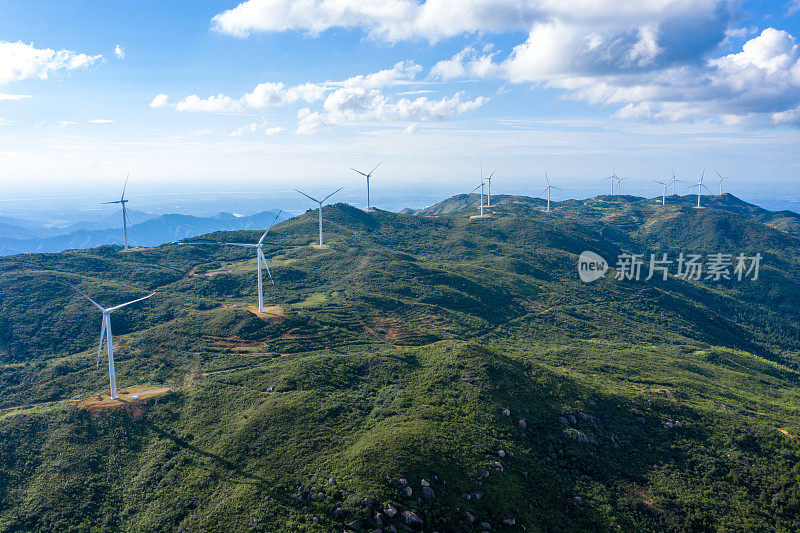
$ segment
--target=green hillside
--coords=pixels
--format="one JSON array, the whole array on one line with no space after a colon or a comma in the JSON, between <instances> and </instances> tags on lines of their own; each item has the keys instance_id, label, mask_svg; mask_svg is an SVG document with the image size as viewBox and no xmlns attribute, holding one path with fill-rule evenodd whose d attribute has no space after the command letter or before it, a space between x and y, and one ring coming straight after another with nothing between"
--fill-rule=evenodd
<instances>
[{"instance_id":1,"label":"green hillside","mask_svg":"<svg viewBox=\"0 0 800 533\"><path fill-rule=\"evenodd\" d=\"M242 248L184 243L124 253L108 248L0 258L0 531L335 531L350 530L499 531L790 531L800 529L800 347L800 237L796 214L769 212L730 196L703 198L706 209L693 209L693 197L669 197L667 207L639 197L617 196L560 202L547 214L540 199L506 196L493 197L492 218L475 219L479 195L461 195L420 211L399 214L338 204L324 207L327 250L308 246L316 238L316 210L283 222L271 230L264 248L276 285L265 285L266 314L252 312L257 299L255 252ZM680 253L763 255L758 280L613 279L618 254ZM74 284L108 307L155 292L155 297L112 314L118 385L131 390L171 390L119 407L88 406L85 401L108 389L108 366L95 367L101 313L68 286ZM612 273L589 285L578 280L577 256L589 249L611 262ZM202 239L257 242L260 231L210 234Z\"/></svg>"}]
</instances>

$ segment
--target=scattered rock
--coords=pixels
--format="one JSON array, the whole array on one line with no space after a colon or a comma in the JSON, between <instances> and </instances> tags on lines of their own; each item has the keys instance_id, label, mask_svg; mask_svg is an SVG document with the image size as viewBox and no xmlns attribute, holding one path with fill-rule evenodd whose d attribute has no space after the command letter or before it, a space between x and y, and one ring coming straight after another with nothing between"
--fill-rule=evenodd
<instances>
[{"instance_id":1,"label":"scattered rock","mask_svg":"<svg viewBox=\"0 0 800 533\"><path fill-rule=\"evenodd\" d=\"M342 508L338 507L333 511L333 513L334 517L339 518L345 515L345 511Z\"/></svg>"},{"instance_id":2,"label":"scattered rock","mask_svg":"<svg viewBox=\"0 0 800 533\"><path fill-rule=\"evenodd\" d=\"M402 490L403 495L407 497L411 497L413 493L413 491L411 487L405 486Z\"/></svg>"},{"instance_id":3,"label":"scattered rock","mask_svg":"<svg viewBox=\"0 0 800 533\"><path fill-rule=\"evenodd\" d=\"M476 471L478 475L484 478L488 478L489 474L488 470L482 467L477 467Z\"/></svg>"},{"instance_id":4,"label":"scattered rock","mask_svg":"<svg viewBox=\"0 0 800 533\"><path fill-rule=\"evenodd\" d=\"M471 499L471 495L468 493L463 493L462 492L461 497L466 500L470 500Z\"/></svg>"},{"instance_id":5,"label":"scattered rock","mask_svg":"<svg viewBox=\"0 0 800 533\"><path fill-rule=\"evenodd\" d=\"M579 415L581 418L589 422L594 424L598 424L601 420L597 417L588 413L580 412Z\"/></svg>"},{"instance_id":6,"label":"scattered rock","mask_svg":"<svg viewBox=\"0 0 800 533\"><path fill-rule=\"evenodd\" d=\"M572 415L568 415L568 419L572 425L575 425L577 422L576 418Z\"/></svg>"},{"instance_id":7,"label":"scattered rock","mask_svg":"<svg viewBox=\"0 0 800 533\"><path fill-rule=\"evenodd\" d=\"M313 524L317 524L319 523L319 519L315 516L316 517L312 517L312 522Z\"/></svg>"},{"instance_id":8,"label":"scattered rock","mask_svg":"<svg viewBox=\"0 0 800 533\"><path fill-rule=\"evenodd\" d=\"M504 408L502 411L502 412L505 416L509 416L511 415L511 411L507 408Z\"/></svg>"},{"instance_id":9,"label":"scattered rock","mask_svg":"<svg viewBox=\"0 0 800 533\"><path fill-rule=\"evenodd\" d=\"M476 519L475 516L470 513L471 512L466 511L465 514L465 516L468 522L473 524Z\"/></svg>"},{"instance_id":10,"label":"scattered rock","mask_svg":"<svg viewBox=\"0 0 800 533\"><path fill-rule=\"evenodd\" d=\"M573 428L569 428L562 431L568 437L581 443L587 443L596 444L597 441L592 437L585 434L584 433Z\"/></svg>"},{"instance_id":11,"label":"scattered rock","mask_svg":"<svg viewBox=\"0 0 800 533\"><path fill-rule=\"evenodd\" d=\"M504 458L506 456L506 452L503 450L499 450L498 449L497 454L500 458Z\"/></svg>"},{"instance_id":12,"label":"scattered rock","mask_svg":"<svg viewBox=\"0 0 800 533\"><path fill-rule=\"evenodd\" d=\"M266 390L267 393L271 393L274 392L274 388L270 386L271 387L267 387Z\"/></svg>"},{"instance_id":13,"label":"scattered rock","mask_svg":"<svg viewBox=\"0 0 800 533\"><path fill-rule=\"evenodd\" d=\"M581 496L575 496L574 495L573 500L576 504L582 505L584 501Z\"/></svg>"},{"instance_id":14,"label":"scattered rock","mask_svg":"<svg viewBox=\"0 0 800 533\"><path fill-rule=\"evenodd\" d=\"M480 500L486 494L482 491L472 492L472 498L476 500Z\"/></svg>"},{"instance_id":15,"label":"scattered rock","mask_svg":"<svg viewBox=\"0 0 800 533\"><path fill-rule=\"evenodd\" d=\"M407 484L407 480L404 478L399 478L398 481L399 484L403 486L406 486Z\"/></svg>"},{"instance_id":16,"label":"scattered rock","mask_svg":"<svg viewBox=\"0 0 800 533\"><path fill-rule=\"evenodd\" d=\"M266 495L263 497L263 501L268 501L272 498L271 497L270 495Z\"/></svg>"},{"instance_id":17,"label":"scattered rock","mask_svg":"<svg viewBox=\"0 0 800 533\"><path fill-rule=\"evenodd\" d=\"M373 520L376 525L380 527L381 525L382 527L382 520L380 516L381 515L376 514L373 516Z\"/></svg>"},{"instance_id":18,"label":"scattered rock","mask_svg":"<svg viewBox=\"0 0 800 533\"><path fill-rule=\"evenodd\" d=\"M491 526L489 523L485 522L481 522L478 526L484 530L491 530Z\"/></svg>"},{"instance_id":19,"label":"scattered rock","mask_svg":"<svg viewBox=\"0 0 800 533\"><path fill-rule=\"evenodd\" d=\"M526 428L527 426L525 418L520 418L518 422L519 426L523 428Z\"/></svg>"},{"instance_id":20,"label":"scattered rock","mask_svg":"<svg viewBox=\"0 0 800 533\"><path fill-rule=\"evenodd\" d=\"M435 493L433 489L429 486L423 486L422 489L422 493L423 497L429 500L433 500L435 497Z\"/></svg>"},{"instance_id":21,"label":"scattered rock","mask_svg":"<svg viewBox=\"0 0 800 533\"><path fill-rule=\"evenodd\" d=\"M496 470L501 471L505 470L504 469L503 465L500 462L496 461L494 462L493 463L493 467L494 466Z\"/></svg>"},{"instance_id":22,"label":"scattered rock","mask_svg":"<svg viewBox=\"0 0 800 533\"><path fill-rule=\"evenodd\" d=\"M362 506L369 508L373 507L374 503L374 501L370 498L364 498L362 501Z\"/></svg>"},{"instance_id":23,"label":"scattered rock","mask_svg":"<svg viewBox=\"0 0 800 533\"><path fill-rule=\"evenodd\" d=\"M397 508L393 505L392 504L388 504L384 510L384 514L390 518L393 518L398 512Z\"/></svg>"},{"instance_id":24,"label":"scattered rock","mask_svg":"<svg viewBox=\"0 0 800 533\"><path fill-rule=\"evenodd\" d=\"M414 528L422 527L423 521L417 514L411 511L407 510L401 513L401 519L403 523Z\"/></svg>"},{"instance_id":25,"label":"scattered rock","mask_svg":"<svg viewBox=\"0 0 800 533\"><path fill-rule=\"evenodd\" d=\"M336 484L336 480L332 477L328 480L329 485L334 485Z\"/></svg>"},{"instance_id":26,"label":"scattered rock","mask_svg":"<svg viewBox=\"0 0 800 533\"><path fill-rule=\"evenodd\" d=\"M423 479L422 479L420 483L422 487L429 487L431 486L429 482L427 480Z\"/></svg>"},{"instance_id":27,"label":"scattered rock","mask_svg":"<svg viewBox=\"0 0 800 533\"><path fill-rule=\"evenodd\" d=\"M502 521L504 525L510 527L515 525L517 523L516 522L515 518L507 518Z\"/></svg>"},{"instance_id":28,"label":"scattered rock","mask_svg":"<svg viewBox=\"0 0 800 533\"><path fill-rule=\"evenodd\" d=\"M562 416L558 418L559 422L560 422L564 425L568 425L569 423L565 417Z\"/></svg>"},{"instance_id":29,"label":"scattered rock","mask_svg":"<svg viewBox=\"0 0 800 533\"><path fill-rule=\"evenodd\" d=\"M638 422L642 424L645 424L646 420L644 416L636 416L635 419Z\"/></svg>"}]
</instances>

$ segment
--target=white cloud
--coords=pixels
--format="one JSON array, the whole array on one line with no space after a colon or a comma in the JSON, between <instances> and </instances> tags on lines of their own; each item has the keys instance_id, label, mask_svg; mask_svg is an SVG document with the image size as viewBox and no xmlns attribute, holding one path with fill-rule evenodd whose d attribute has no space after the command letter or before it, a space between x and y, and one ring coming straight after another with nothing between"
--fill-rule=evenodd
<instances>
[{"instance_id":1,"label":"white cloud","mask_svg":"<svg viewBox=\"0 0 800 533\"><path fill-rule=\"evenodd\" d=\"M229 137L240 137L246 134L254 134L260 131L267 136L272 136L285 130L284 128L276 126L277 127L267 127L267 122L263 120L260 122L256 122L250 123L229 133Z\"/></svg>"},{"instance_id":2,"label":"white cloud","mask_svg":"<svg viewBox=\"0 0 800 533\"><path fill-rule=\"evenodd\" d=\"M119 59L124 59L125 57L125 49L120 44L116 44L114 51L115 56Z\"/></svg>"},{"instance_id":3,"label":"white cloud","mask_svg":"<svg viewBox=\"0 0 800 533\"><path fill-rule=\"evenodd\" d=\"M168 95L162 93L155 96L149 105L152 108L159 108L164 107L168 105Z\"/></svg>"},{"instance_id":4,"label":"white cloud","mask_svg":"<svg viewBox=\"0 0 800 533\"><path fill-rule=\"evenodd\" d=\"M58 123L61 127L65 127L75 125L79 124L78 123L74 121L68 121L64 120L66 121L61 121Z\"/></svg>"},{"instance_id":5,"label":"white cloud","mask_svg":"<svg viewBox=\"0 0 800 533\"><path fill-rule=\"evenodd\" d=\"M88 123L97 124L111 124L115 122L114 120L106 119L93 119L88 121L90 122Z\"/></svg>"},{"instance_id":6,"label":"white cloud","mask_svg":"<svg viewBox=\"0 0 800 533\"><path fill-rule=\"evenodd\" d=\"M419 133L420 129L420 125L415 123L408 126L404 129L403 133L406 135L413 135Z\"/></svg>"},{"instance_id":7,"label":"white cloud","mask_svg":"<svg viewBox=\"0 0 800 533\"><path fill-rule=\"evenodd\" d=\"M485 96L467 100L463 92L437 100L426 97L395 99L385 94L382 89L416 83L415 78L423 68L411 61L400 61L391 68L368 74L353 76L344 80L288 86L280 82L267 82L257 85L253 91L236 99L222 94L203 99L196 95L188 96L174 106L177 111L235 112L263 109L267 107L289 105L299 103L314 104L322 100L322 110L313 110L306 106L298 112L298 133L309 134L329 126L369 120L446 120L456 115L477 109L489 100ZM162 94L155 97L150 107L160 107L168 105L168 97ZM246 133L247 129L239 129L230 134L236 136Z\"/></svg>"},{"instance_id":8,"label":"white cloud","mask_svg":"<svg viewBox=\"0 0 800 533\"><path fill-rule=\"evenodd\" d=\"M40 49L34 47L33 43L27 45L21 41L15 42L0 41L0 85L31 78L47 79L50 74L57 72L66 72L90 66L102 60L103 55L89 55L66 50Z\"/></svg>"},{"instance_id":9,"label":"white cloud","mask_svg":"<svg viewBox=\"0 0 800 533\"><path fill-rule=\"evenodd\" d=\"M0 101L17 101L29 98L31 98L31 95L21 94L16 94L0 93Z\"/></svg>"},{"instance_id":10,"label":"white cloud","mask_svg":"<svg viewBox=\"0 0 800 533\"><path fill-rule=\"evenodd\" d=\"M196 95L191 95L185 98L181 101L175 104L175 110L182 111L195 112L199 111L215 113L221 113L238 112L242 110L242 106L240 102L220 93L219 95L213 96L203 99Z\"/></svg>"}]
</instances>

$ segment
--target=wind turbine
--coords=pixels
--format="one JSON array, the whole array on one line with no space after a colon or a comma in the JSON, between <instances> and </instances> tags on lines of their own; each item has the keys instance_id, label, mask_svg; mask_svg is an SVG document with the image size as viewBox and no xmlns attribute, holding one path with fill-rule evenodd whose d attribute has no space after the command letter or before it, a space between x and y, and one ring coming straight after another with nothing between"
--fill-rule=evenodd
<instances>
[{"instance_id":1,"label":"wind turbine","mask_svg":"<svg viewBox=\"0 0 800 533\"><path fill-rule=\"evenodd\" d=\"M726 179L730 179L733 177L727 176L722 176L718 173L720 172L715 171L719 178L719 195L722 196L722 185L724 180Z\"/></svg>"},{"instance_id":2,"label":"wind turbine","mask_svg":"<svg viewBox=\"0 0 800 533\"><path fill-rule=\"evenodd\" d=\"M702 189L705 188L709 193L711 192L703 183L704 173L704 169L698 183L689 187L690 189L698 186L697 199L697 203L696 208L700 208L701 197Z\"/></svg>"},{"instance_id":3,"label":"wind turbine","mask_svg":"<svg viewBox=\"0 0 800 533\"><path fill-rule=\"evenodd\" d=\"M379 162L370 172L364 173L350 166L351 170L352 170L360 174L366 178L367 194L367 211L370 211L370 184L369 182L370 178L374 172L383 162Z\"/></svg>"},{"instance_id":4,"label":"wind turbine","mask_svg":"<svg viewBox=\"0 0 800 533\"><path fill-rule=\"evenodd\" d=\"M480 217L483 218L484 216L484 205L483 201L484 191L485 184L482 171L482 163L481 166L481 177L480 175L481 182L472 192L476 191L476 190L480 189Z\"/></svg>"},{"instance_id":5,"label":"wind turbine","mask_svg":"<svg viewBox=\"0 0 800 533\"><path fill-rule=\"evenodd\" d=\"M615 177L617 181L617 192L618 196L620 194L621 186L621 182L624 180L630 179L630 177L621 178L615 175Z\"/></svg>"},{"instance_id":6,"label":"wind turbine","mask_svg":"<svg viewBox=\"0 0 800 533\"><path fill-rule=\"evenodd\" d=\"M104 308L98 304L78 288L73 286L74 289L82 295L100 310L103 316L102 321L100 341L97 358L97 367L99 370L99 361L104 339L107 340L107 348L109 364L110 386L111 399L117 399L117 393L113 347L113 340L111 328L110 315L115 311L132 304L152 297L155 293L149 295L111 308Z\"/></svg>"},{"instance_id":7,"label":"wind turbine","mask_svg":"<svg viewBox=\"0 0 800 533\"><path fill-rule=\"evenodd\" d=\"M618 178L614 172L612 171L611 175L603 179L603 181L607 180L611 180L611 194L613 197L614 193L614 180Z\"/></svg>"},{"instance_id":8,"label":"wind turbine","mask_svg":"<svg viewBox=\"0 0 800 533\"><path fill-rule=\"evenodd\" d=\"M340 187L340 188L330 194L321 200L318 200L299 190L294 189L299 193L315 202L319 204L319 247L322 248L323 246L323 241L322 218L322 209L324 201L326 200L341 190L344 187Z\"/></svg>"},{"instance_id":9,"label":"wind turbine","mask_svg":"<svg viewBox=\"0 0 800 533\"><path fill-rule=\"evenodd\" d=\"M491 184L493 176L496 171L499 167L498 165L487 178L488 183L487 196L487 207L491 207L491 196L492 188Z\"/></svg>"},{"instance_id":10,"label":"wind turbine","mask_svg":"<svg viewBox=\"0 0 800 533\"><path fill-rule=\"evenodd\" d=\"M274 281L269 270L264 253L262 248L264 239L269 231L277 221L282 212L280 209L275 218L256 244L224 242L202 243L200 244L211 244L228 245L249 248L255 248L257 253L257 267L258 287L259 313L263 313L263 295L262 272L262 263L268 274L271 284L274 285Z\"/></svg>"},{"instance_id":11,"label":"wind turbine","mask_svg":"<svg viewBox=\"0 0 800 533\"><path fill-rule=\"evenodd\" d=\"M127 250L128 248L128 230L127 226L130 221L127 212L126 203L129 201L125 199L125 193L129 177L129 173L126 178L122 193L120 201L104 202L101 204L121 204L122 208L123 225L124 243L124 249Z\"/></svg>"},{"instance_id":12,"label":"wind turbine","mask_svg":"<svg viewBox=\"0 0 800 533\"><path fill-rule=\"evenodd\" d=\"M546 172L545 171L545 176L548 184L546 188L538 195L540 196L545 192L547 192L547 207L546 212L550 212L550 189L563 190L559 188L551 185L550 186L549 178Z\"/></svg>"},{"instance_id":13,"label":"wind turbine","mask_svg":"<svg viewBox=\"0 0 800 533\"><path fill-rule=\"evenodd\" d=\"M675 183L678 182L682 182L684 181L676 178L674 170L673 170L671 179L669 182L672 186L672 195L675 195Z\"/></svg>"},{"instance_id":14,"label":"wind turbine","mask_svg":"<svg viewBox=\"0 0 800 533\"><path fill-rule=\"evenodd\" d=\"M656 183L661 184L663 187L662 200L662 206L665 205L665 199L667 186L670 182L670 180L666 180L665 182L661 182L656 180L650 180Z\"/></svg>"}]
</instances>

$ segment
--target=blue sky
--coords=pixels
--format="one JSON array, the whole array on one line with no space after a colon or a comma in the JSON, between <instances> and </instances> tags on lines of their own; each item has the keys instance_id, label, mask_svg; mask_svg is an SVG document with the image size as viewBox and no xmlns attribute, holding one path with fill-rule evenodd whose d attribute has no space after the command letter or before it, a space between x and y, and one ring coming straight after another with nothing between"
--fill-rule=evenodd
<instances>
[{"instance_id":1,"label":"blue sky","mask_svg":"<svg viewBox=\"0 0 800 533\"><path fill-rule=\"evenodd\" d=\"M796 181L800 170L800 50L800 3L654 0L619 4L606 0L460 0L305 0L251 0L247 2L78 2L5 0L0 8L0 176L6 191L19 195L96 188L113 191L128 170L142 189L214 190L226 187L285 187L302 184L360 184L347 167L370 167L382 160L381 178L392 184L460 181L477 177L479 163L502 165L498 176L513 184L541 178L544 170L563 182L602 178L612 168L643 182L672 172L694 177L703 167L755 181Z\"/></svg>"}]
</instances>

